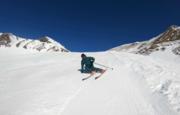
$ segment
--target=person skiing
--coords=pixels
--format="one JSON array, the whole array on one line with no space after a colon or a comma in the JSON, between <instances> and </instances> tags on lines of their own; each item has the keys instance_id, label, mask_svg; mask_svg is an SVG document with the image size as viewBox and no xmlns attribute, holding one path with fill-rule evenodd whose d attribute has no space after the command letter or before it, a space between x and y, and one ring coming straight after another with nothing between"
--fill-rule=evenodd
<instances>
[{"instance_id":1,"label":"person skiing","mask_svg":"<svg viewBox=\"0 0 180 115\"><path fill-rule=\"evenodd\" d=\"M92 76L96 73L101 73L101 75L96 77L95 79L99 78L106 70L100 68L94 67L95 58L93 57L88 57L84 54L81 54L81 59L82 57L81 64L81 73L90 73L90 76L86 78L88 78Z\"/></svg>"}]
</instances>

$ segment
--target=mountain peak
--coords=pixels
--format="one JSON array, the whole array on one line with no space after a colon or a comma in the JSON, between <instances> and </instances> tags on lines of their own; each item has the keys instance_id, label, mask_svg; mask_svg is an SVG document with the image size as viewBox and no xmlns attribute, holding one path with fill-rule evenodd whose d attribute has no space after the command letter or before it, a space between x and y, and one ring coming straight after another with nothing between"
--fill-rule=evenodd
<instances>
[{"instance_id":1,"label":"mountain peak","mask_svg":"<svg viewBox=\"0 0 180 115\"><path fill-rule=\"evenodd\" d=\"M180 29L180 26L176 25L172 25L167 29L171 29L175 30Z\"/></svg>"},{"instance_id":2,"label":"mountain peak","mask_svg":"<svg viewBox=\"0 0 180 115\"><path fill-rule=\"evenodd\" d=\"M163 33L147 41L145 41L133 43L128 44L119 46L112 49L110 50L121 51L136 53L146 55L153 53L151 52L159 51L163 51L168 48L172 50L171 51L175 54L180 55L180 27L176 25L173 25L171 26Z\"/></svg>"},{"instance_id":3,"label":"mountain peak","mask_svg":"<svg viewBox=\"0 0 180 115\"><path fill-rule=\"evenodd\" d=\"M155 40L154 40L153 44L157 44L167 42L173 41L180 40L180 27L176 26L177 25L173 25L169 27L160 37Z\"/></svg>"},{"instance_id":4,"label":"mountain peak","mask_svg":"<svg viewBox=\"0 0 180 115\"><path fill-rule=\"evenodd\" d=\"M11 33L1 33L0 36L0 46L4 46L8 47L13 43L19 39L14 35Z\"/></svg>"},{"instance_id":5,"label":"mountain peak","mask_svg":"<svg viewBox=\"0 0 180 115\"><path fill-rule=\"evenodd\" d=\"M22 37L18 37L11 33L1 33L0 36L0 47L12 47L28 49L40 51L44 51L61 52L68 52L68 50L62 45L51 38L47 36L45 36L37 40L21 38Z\"/></svg>"},{"instance_id":6,"label":"mountain peak","mask_svg":"<svg viewBox=\"0 0 180 115\"><path fill-rule=\"evenodd\" d=\"M175 29L179 27L176 25L172 25L168 28L171 29Z\"/></svg>"},{"instance_id":7,"label":"mountain peak","mask_svg":"<svg viewBox=\"0 0 180 115\"><path fill-rule=\"evenodd\" d=\"M53 39L47 36L45 36L40 38L39 37L39 41L48 43L52 43L52 41L55 41Z\"/></svg>"}]
</instances>

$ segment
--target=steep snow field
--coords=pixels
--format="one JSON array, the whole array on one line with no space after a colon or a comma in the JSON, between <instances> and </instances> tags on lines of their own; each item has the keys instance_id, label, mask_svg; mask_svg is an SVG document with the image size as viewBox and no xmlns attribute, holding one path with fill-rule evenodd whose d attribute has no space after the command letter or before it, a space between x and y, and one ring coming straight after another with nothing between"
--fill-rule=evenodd
<instances>
[{"instance_id":1,"label":"steep snow field","mask_svg":"<svg viewBox=\"0 0 180 115\"><path fill-rule=\"evenodd\" d=\"M180 110L180 78L179 65L180 59L175 57L174 56L172 61L168 61L164 58L162 59L158 58L157 54L154 54L150 57L127 53L115 52L111 51L94 53L87 53L87 55L95 57L97 62L114 68L114 70L109 70L100 78L94 81L94 77L82 82L82 78L87 77L87 74L81 74L78 70L80 67L80 53L47 53L28 52L27 50L6 48L0 48L0 115L178 115Z\"/></svg>"}]
</instances>

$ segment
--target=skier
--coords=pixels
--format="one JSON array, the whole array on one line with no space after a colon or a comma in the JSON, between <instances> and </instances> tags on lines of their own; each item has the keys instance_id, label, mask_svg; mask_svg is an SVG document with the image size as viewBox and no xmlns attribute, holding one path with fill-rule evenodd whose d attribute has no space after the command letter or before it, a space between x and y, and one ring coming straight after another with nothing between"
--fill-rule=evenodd
<instances>
[{"instance_id":1,"label":"skier","mask_svg":"<svg viewBox=\"0 0 180 115\"><path fill-rule=\"evenodd\" d=\"M81 54L81 59L82 57L81 64L81 73L90 73L90 76L84 79L82 80L84 80L92 76L96 73L101 73L101 75L97 76L95 79L99 78L106 70L99 68L94 67L94 63L95 59L94 57L88 57L84 54Z\"/></svg>"}]
</instances>

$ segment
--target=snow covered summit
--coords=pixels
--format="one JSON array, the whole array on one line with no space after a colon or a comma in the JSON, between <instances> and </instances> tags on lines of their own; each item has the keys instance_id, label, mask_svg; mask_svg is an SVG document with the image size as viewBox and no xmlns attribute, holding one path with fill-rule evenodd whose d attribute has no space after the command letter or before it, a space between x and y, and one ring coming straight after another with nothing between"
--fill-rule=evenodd
<instances>
[{"instance_id":1,"label":"snow covered summit","mask_svg":"<svg viewBox=\"0 0 180 115\"><path fill-rule=\"evenodd\" d=\"M41 38L37 40L29 39L22 38L14 35L11 33L0 33L0 47L11 47L27 49L32 50L43 51L60 52L68 52L68 51L64 46L59 43L55 41L51 38L47 36Z\"/></svg>"},{"instance_id":2,"label":"snow covered summit","mask_svg":"<svg viewBox=\"0 0 180 115\"><path fill-rule=\"evenodd\" d=\"M172 51L170 52L173 53L177 55L180 55L180 27L174 25L172 26L171 26L163 33L147 41L131 43L129 44L119 46L112 49L111 50L119 51L123 51L128 52L135 53L139 54L148 55L154 52L168 51Z\"/></svg>"}]
</instances>

